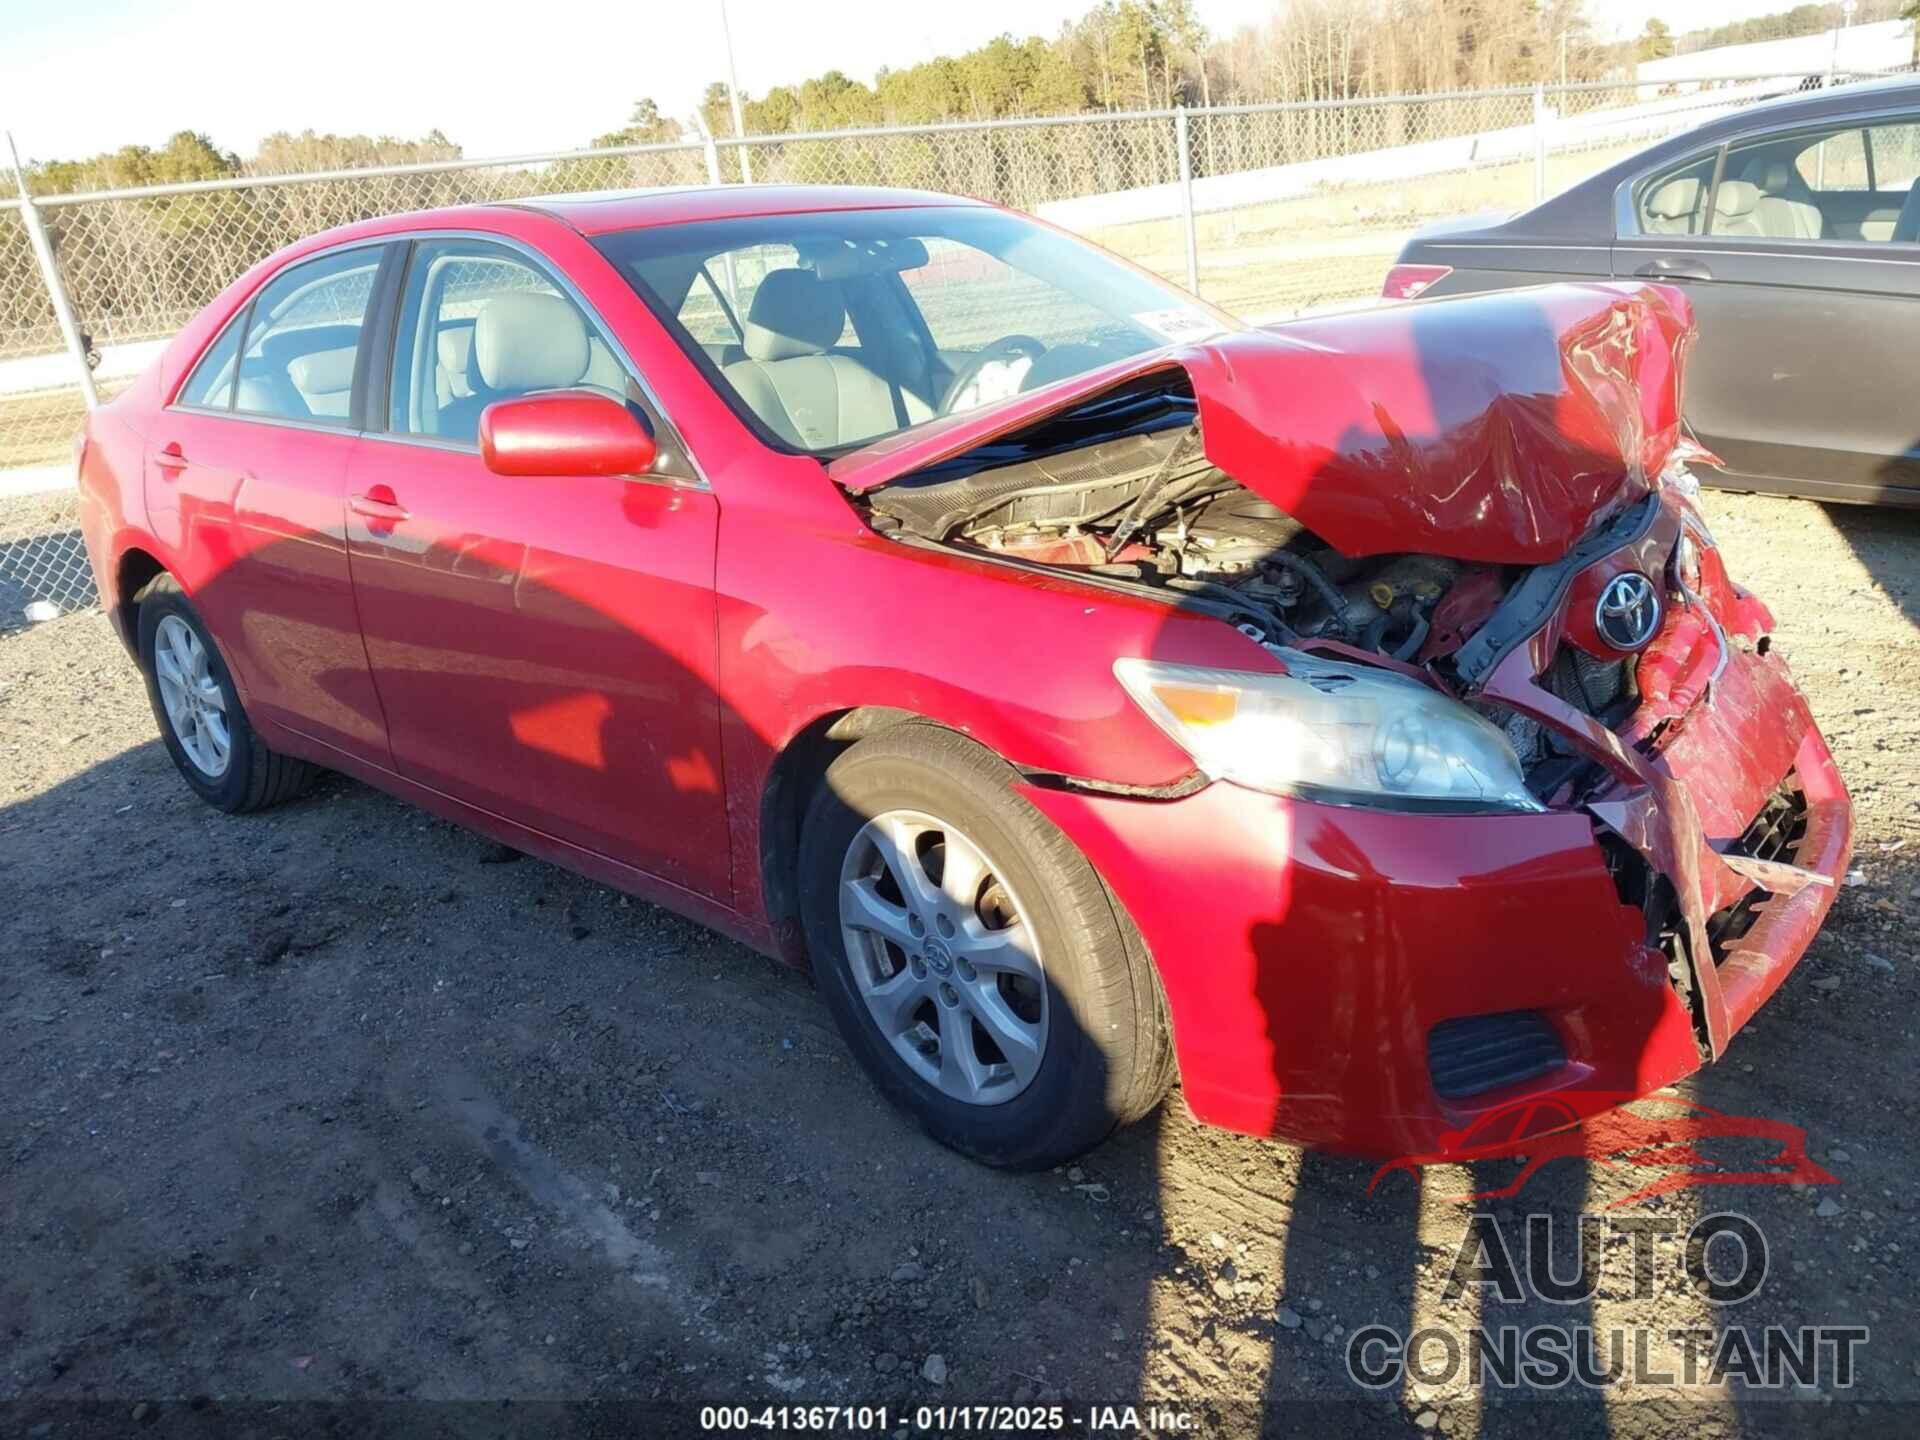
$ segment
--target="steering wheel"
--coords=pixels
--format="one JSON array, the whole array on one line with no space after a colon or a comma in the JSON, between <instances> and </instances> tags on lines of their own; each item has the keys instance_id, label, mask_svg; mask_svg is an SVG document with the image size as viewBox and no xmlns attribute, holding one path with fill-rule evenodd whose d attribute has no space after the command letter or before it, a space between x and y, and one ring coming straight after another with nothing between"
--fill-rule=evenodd
<instances>
[{"instance_id":1,"label":"steering wheel","mask_svg":"<svg viewBox=\"0 0 1920 1440\"><path fill-rule=\"evenodd\" d=\"M944 415L950 413L954 402L989 364L1015 358L1038 359L1048 347L1030 335L1014 333L996 339L981 349L968 361L962 365L942 397L938 413Z\"/></svg>"}]
</instances>

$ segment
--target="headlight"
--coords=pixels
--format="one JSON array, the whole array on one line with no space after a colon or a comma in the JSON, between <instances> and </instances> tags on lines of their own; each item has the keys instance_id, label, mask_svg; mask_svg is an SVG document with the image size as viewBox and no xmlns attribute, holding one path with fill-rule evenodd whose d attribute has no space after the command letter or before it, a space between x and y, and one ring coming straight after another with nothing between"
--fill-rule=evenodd
<instances>
[{"instance_id":1,"label":"headlight","mask_svg":"<svg viewBox=\"0 0 1920 1440\"><path fill-rule=\"evenodd\" d=\"M1673 575L1679 589L1685 594L1699 594L1702 581L1700 550L1691 534L1684 527L1672 555Z\"/></svg>"},{"instance_id":2,"label":"headlight","mask_svg":"<svg viewBox=\"0 0 1920 1440\"><path fill-rule=\"evenodd\" d=\"M1259 790L1337 803L1398 810L1541 811L1545 807L1527 790L1515 752L1500 730L1460 704L1407 677L1363 665L1341 664L1292 650L1276 649L1289 673L1276 675L1187 666L1133 658L1115 661L1115 675L1132 698L1209 776Z\"/></svg>"}]
</instances>

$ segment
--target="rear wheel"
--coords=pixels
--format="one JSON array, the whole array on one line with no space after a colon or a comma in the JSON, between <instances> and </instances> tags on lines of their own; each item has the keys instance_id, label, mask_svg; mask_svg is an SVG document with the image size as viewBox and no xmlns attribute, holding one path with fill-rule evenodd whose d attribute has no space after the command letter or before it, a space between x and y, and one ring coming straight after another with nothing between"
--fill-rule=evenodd
<instances>
[{"instance_id":1,"label":"rear wheel","mask_svg":"<svg viewBox=\"0 0 1920 1440\"><path fill-rule=\"evenodd\" d=\"M183 777L200 797L225 812L236 813L263 808L301 793L317 772L310 764L272 751L251 728L228 670L202 620L170 576L161 575L138 595L138 651L151 702L166 748Z\"/></svg>"},{"instance_id":2,"label":"rear wheel","mask_svg":"<svg viewBox=\"0 0 1920 1440\"><path fill-rule=\"evenodd\" d=\"M862 740L835 760L810 807L803 834L801 901L816 978L849 1045L881 1089L943 1143L989 1164L1040 1169L1082 1152L1157 1104L1171 1080L1171 1057L1159 990L1138 937L1082 854L1014 789L1015 772L978 745L936 726L914 722Z\"/></svg>"}]
</instances>

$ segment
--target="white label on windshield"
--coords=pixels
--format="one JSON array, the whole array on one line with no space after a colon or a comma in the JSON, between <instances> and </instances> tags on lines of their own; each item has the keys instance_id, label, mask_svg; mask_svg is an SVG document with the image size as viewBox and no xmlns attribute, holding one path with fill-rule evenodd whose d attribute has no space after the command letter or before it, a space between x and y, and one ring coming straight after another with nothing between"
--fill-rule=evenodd
<instances>
[{"instance_id":1,"label":"white label on windshield","mask_svg":"<svg viewBox=\"0 0 1920 1440\"><path fill-rule=\"evenodd\" d=\"M1223 327L1205 311L1197 307L1183 306L1156 311L1132 313L1131 320L1172 342L1197 342L1221 333Z\"/></svg>"}]
</instances>

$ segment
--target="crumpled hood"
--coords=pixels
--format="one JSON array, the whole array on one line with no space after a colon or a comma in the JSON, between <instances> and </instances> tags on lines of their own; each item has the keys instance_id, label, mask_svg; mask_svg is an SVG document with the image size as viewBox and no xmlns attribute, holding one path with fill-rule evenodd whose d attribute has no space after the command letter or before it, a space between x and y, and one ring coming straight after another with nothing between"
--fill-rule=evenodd
<instances>
[{"instance_id":1,"label":"crumpled hood","mask_svg":"<svg viewBox=\"0 0 1920 1440\"><path fill-rule=\"evenodd\" d=\"M1412 551L1487 563L1538 564L1558 559L1593 524L1647 493L1679 442L1683 368L1693 331L1690 307L1678 290L1654 285L1568 284L1382 307L1224 334L1206 342L1160 350L882 440L832 462L830 475L857 494L1043 420L1114 388L1160 371L1185 370L1197 401L1206 455L1219 468L1350 556Z\"/></svg>"}]
</instances>

